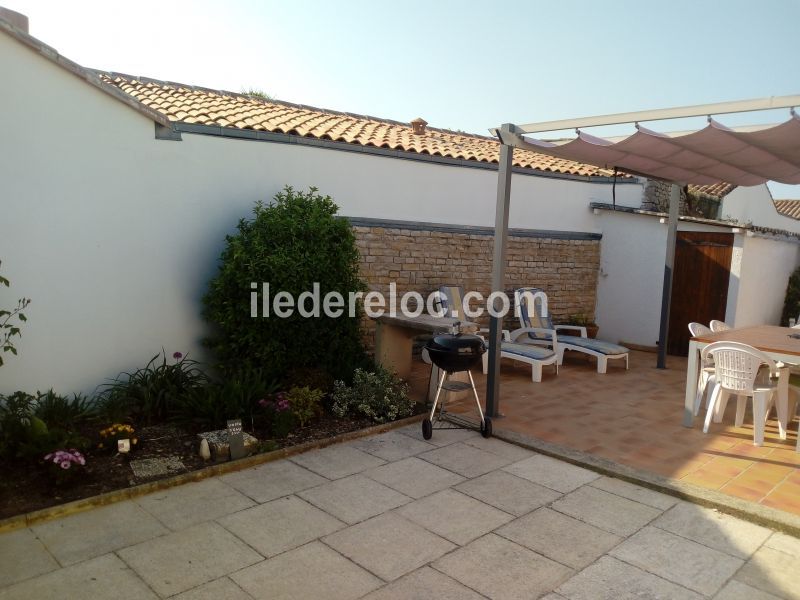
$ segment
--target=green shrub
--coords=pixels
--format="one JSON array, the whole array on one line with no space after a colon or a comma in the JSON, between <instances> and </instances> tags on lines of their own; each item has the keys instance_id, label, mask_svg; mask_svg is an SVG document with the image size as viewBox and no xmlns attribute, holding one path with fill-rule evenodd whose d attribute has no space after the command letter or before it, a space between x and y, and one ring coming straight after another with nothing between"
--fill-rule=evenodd
<instances>
[{"instance_id":1,"label":"green shrub","mask_svg":"<svg viewBox=\"0 0 800 600\"><path fill-rule=\"evenodd\" d=\"M18 354L14 343L14 338L21 337L21 333L19 325L16 321L23 322L27 321L24 311L30 303L30 299L22 298L17 301L16 307L5 309L0 308L0 366L4 365L3 358L3 354L9 352L14 355ZM0 285L10 288L10 281L4 277L0 276Z\"/></svg>"},{"instance_id":2,"label":"green shrub","mask_svg":"<svg viewBox=\"0 0 800 600\"><path fill-rule=\"evenodd\" d=\"M334 387L332 411L338 416L342 417L349 413L363 415L379 423L391 421L404 417L409 416L413 413L414 403L408 396L409 387L406 383L399 379L392 373L381 367L376 367L375 372L369 372L359 368L354 373L352 386L348 386L342 381L336 381Z\"/></svg>"},{"instance_id":3,"label":"green shrub","mask_svg":"<svg viewBox=\"0 0 800 600\"><path fill-rule=\"evenodd\" d=\"M37 393L36 405L34 414L50 426L60 426L67 429L73 429L77 426L90 421L96 417L97 409L95 399L81 394L75 394L70 398L56 394L51 388L47 393Z\"/></svg>"},{"instance_id":4,"label":"green shrub","mask_svg":"<svg viewBox=\"0 0 800 600\"><path fill-rule=\"evenodd\" d=\"M320 390L325 394L330 393L333 389L334 379L325 371L319 368L309 367L304 368L290 368L284 378L284 389L290 389L293 387L307 387Z\"/></svg>"},{"instance_id":5,"label":"green shrub","mask_svg":"<svg viewBox=\"0 0 800 600\"><path fill-rule=\"evenodd\" d=\"M800 266L792 274L788 281L783 310L781 318L781 325L788 326L790 318L797 319L800 314Z\"/></svg>"},{"instance_id":6,"label":"green shrub","mask_svg":"<svg viewBox=\"0 0 800 600\"><path fill-rule=\"evenodd\" d=\"M322 409L321 403L324 393L320 390L307 387L294 387L290 389L286 397L291 411L301 427L305 426L308 422L319 415Z\"/></svg>"},{"instance_id":7,"label":"green shrub","mask_svg":"<svg viewBox=\"0 0 800 600\"><path fill-rule=\"evenodd\" d=\"M291 317L281 318L274 316L270 305L270 316L261 316L262 284L268 282L271 299L279 292L288 292L297 302L302 292L311 291L315 282L319 284L321 301L328 292L340 292L346 303L350 292L364 291L365 287L359 276L359 255L351 227L346 220L336 218L338 208L330 197L323 197L312 187L306 194L286 187L271 204L257 203L251 220L242 219L238 225L238 233L227 237L218 272L204 298L204 315L215 332L207 342L223 366L250 364L262 366L273 379L282 379L290 368L318 367L335 378L348 378L365 360L361 331L361 309L351 319L346 311L341 317L303 317L296 308ZM251 285L257 283L259 316L251 318Z\"/></svg>"},{"instance_id":8,"label":"green shrub","mask_svg":"<svg viewBox=\"0 0 800 600\"><path fill-rule=\"evenodd\" d=\"M207 383L208 379L197 362L188 359L178 352L173 355L173 362L169 363L164 351L151 359L146 366L131 373L122 373L112 382L105 385L101 395L101 406L104 416L112 421L119 421L129 417L149 424L155 422L165 420L172 411L176 403L185 398ZM162 361L157 362L160 356Z\"/></svg>"}]
</instances>

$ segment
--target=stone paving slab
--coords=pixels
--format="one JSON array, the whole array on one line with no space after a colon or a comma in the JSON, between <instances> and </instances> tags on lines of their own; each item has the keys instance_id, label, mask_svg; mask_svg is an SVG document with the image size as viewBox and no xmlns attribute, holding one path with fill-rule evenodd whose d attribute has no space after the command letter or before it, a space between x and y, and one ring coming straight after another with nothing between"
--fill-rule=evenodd
<instances>
[{"instance_id":1,"label":"stone paving slab","mask_svg":"<svg viewBox=\"0 0 800 600\"><path fill-rule=\"evenodd\" d=\"M361 475L354 475L349 477L331 482L299 493L300 497L337 518L349 524L354 524L410 502L411 498L373 480Z\"/></svg>"},{"instance_id":2,"label":"stone paving slab","mask_svg":"<svg viewBox=\"0 0 800 600\"><path fill-rule=\"evenodd\" d=\"M609 477L602 477L591 482L590 485L603 490L658 509L665 510L675 505L679 500L674 497L626 482L622 480Z\"/></svg>"},{"instance_id":3,"label":"stone paving slab","mask_svg":"<svg viewBox=\"0 0 800 600\"><path fill-rule=\"evenodd\" d=\"M386 461L349 445L334 445L291 457L291 461L329 479L340 479L383 464Z\"/></svg>"},{"instance_id":4,"label":"stone paving slab","mask_svg":"<svg viewBox=\"0 0 800 600\"><path fill-rule=\"evenodd\" d=\"M714 600L781 600L778 596L762 591L735 580L729 581L726 585L714 598Z\"/></svg>"},{"instance_id":5,"label":"stone paving slab","mask_svg":"<svg viewBox=\"0 0 800 600\"><path fill-rule=\"evenodd\" d=\"M174 600L252 600L252 596L243 591L237 584L227 577L224 577L185 592L173 597Z\"/></svg>"},{"instance_id":6,"label":"stone paving slab","mask_svg":"<svg viewBox=\"0 0 800 600\"><path fill-rule=\"evenodd\" d=\"M121 550L117 553L153 590L163 597L179 593L208 582L263 560L261 556L239 539L216 523L207 522Z\"/></svg>"},{"instance_id":7,"label":"stone paving slab","mask_svg":"<svg viewBox=\"0 0 800 600\"><path fill-rule=\"evenodd\" d=\"M251 507L255 504L251 499L224 483L220 479L210 478L199 482L195 482L147 495L135 500L136 503L172 530L177 530Z\"/></svg>"},{"instance_id":8,"label":"stone paving slab","mask_svg":"<svg viewBox=\"0 0 800 600\"><path fill-rule=\"evenodd\" d=\"M714 595L743 564L742 560L649 525L612 550L609 554L628 563L690 589L708 596Z\"/></svg>"},{"instance_id":9,"label":"stone paving slab","mask_svg":"<svg viewBox=\"0 0 800 600\"><path fill-rule=\"evenodd\" d=\"M457 442L419 455L420 458L468 478L476 477L509 464L513 460L477 448L461 442Z\"/></svg>"},{"instance_id":10,"label":"stone paving slab","mask_svg":"<svg viewBox=\"0 0 800 600\"><path fill-rule=\"evenodd\" d=\"M421 498L430 494L453 486L465 481L465 478L457 474L415 457L409 457L363 472L364 475L412 498Z\"/></svg>"},{"instance_id":11,"label":"stone paving slab","mask_svg":"<svg viewBox=\"0 0 800 600\"><path fill-rule=\"evenodd\" d=\"M430 440L424 440L422 435L420 422L395 430L399 433L427 443L434 446L440 447L463 441L480 436L480 434L470 429L460 429L456 428L448 429L440 429L434 430Z\"/></svg>"},{"instance_id":12,"label":"stone paving slab","mask_svg":"<svg viewBox=\"0 0 800 600\"><path fill-rule=\"evenodd\" d=\"M493 506L505 512L518 516L526 514L561 497L560 493L503 471L493 471L480 477L468 480L461 484L457 485L455 489Z\"/></svg>"},{"instance_id":13,"label":"stone paving slab","mask_svg":"<svg viewBox=\"0 0 800 600\"><path fill-rule=\"evenodd\" d=\"M736 575L735 579L750 586L783 598L800 599L800 585L798 585L798 574L800 574L800 559L791 555L769 547L761 547Z\"/></svg>"},{"instance_id":14,"label":"stone paving slab","mask_svg":"<svg viewBox=\"0 0 800 600\"><path fill-rule=\"evenodd\" d=\"M542 455L535 455L527 459L516 462L503 468L504 471L562 493L568 493L600 477L597 473Z\"/></svg>"},{"instance_id":15,"label":"stone paving slab","mask_svg":"<svg viewBox=\"0 0 800 600\"><path fill-rule=\"evenodd\" d=\"M379 587L383 582L327 546L319 542L312 542L301 547L277 556L233 574L231 578L243 589L257 600L284 600L297 599L354 600Z\"/></svg>"},{"instance_id":16,"label":"stone paving slab","mask_svg":"<svg viewBox=\"0 0 800 600\"><path fill-rule=\"evenodd\" d=\"M329 480L287 460L281 460L225 475L220 478L223 482L258 502L263 503L313 487L326 483Z\"/></svg>"},{"instance_id":17,"label":"stone paving slab","mask_svg":"<svg viewBox=\"0 0 800 600\"><path fill-rule=\"evenodd\" d=\"M489 534L453 552L433 563L433 567L465 585L495 600L516 600L520 598L536 598L553 589L572 574L572 570L519 545L494 534Z\"/></svg>"},{"instance_id":18,"label":"stone paving slab","mask_svg":"<svg viewBox=\"0 0 800 600\"><path fill-rule=\"evenodd\" d=\"M323 542L353 561L386 581L392 581L436 559L455 548L453 544L410 521L390 512L373 518L323 538Z\"/></svg>"},{"instance_id":19,"label":"stone paving slab","mask_svg":"<svg viewBox=\"0 0 800 600\"><path fill-rule=\"evenodd\" d=\"M470 589L460 584L451 578L429 567L423 567L366 596L364 600L484 600L485 597Z\"/></svg>"},{"instance_id":20,"label":"stone paving slab","mask_svg":"<svg viewBox=\"0 0 800 600\"><path fill-rule=\"evenodd\" d=\"M0 537L0 588L39 575L58 569L60 566L33 532L29 529L22 529L10 532Z\"/></svg>"},{"instance_id":21,"label":"stone paving slab","mask_svg":"<svg viewBox=\"0 0 800 600\"><path fill-rule=\"evenodd\" d=\"M345 527L345 524L296 496L287 496L223 518L218 521L221 525L240 538L265 557L270 557L295 548Z\"/></svg>"},{"instance_id":22,"label":"stone paving slab","mask_svg":"<svg viewBox=\"0 0 800 600\"><path fill-rule=\"evenodd\" d=\"M629 536L660 515L662 511L604 491L590 486L584 486L562 497L551 505L553 509L620 536Z\"/></svg>"},{"instance_id":23,"label":"stone paving slab","mask_svg":"<svg viewBox=\"0 0 800 600\"><path fill-rule=\"evenodd\" d=\"M155 600L159 597L126 565L116 556L111 553L90 559L44 575L27 580L11 587L0 590L0 599L5 600L107 600L111 598L130 600Z\"/></svg>"},{"instance_id":24,"label":"stone paving slab","mask_svg":"<svg viewBox=\"0 0 800 600\"><path fill-rule=\"evenodd\" d=\"M434 449L436 446L395 431L390 431L385 433L371 437L364 438L351 442L352 446L362 451L373 455L386 461L397 461L406 458Z\"/></svg>"},{"instance_id":25,"label":"stone paving slab","mask_svg":"<svg viewBox=\"0 0 800 600\"><path fill-rule=\"evenodd\" d=\"M34 526L33 531L60 563L66 566L166 534L169 530L159 523L155 518L131 501L126 501L77 514Z\"/></svg>"},{"instance_id":26,"label":"stone paving slab","mask_svg":"<svg viewBox=\"0 0 800 600\"><path fill-rule=\"evenodd\" d=\"M572 568L579 569L586 567L621 542L623 538L548 508L541 508L498 529L497 534Z\"/></svg>"},{"instance_id":27,"label":"stone paving slab","mask_svg":"<svg viewBox=\"0 0 800 600\"><path fill-rule=\"evenodd\" d=\"M504 442L496 438L485 438L481 436L472 436L465 439L463 443L485 451L493 453L513 461L519 461L534 455L535 452L522 447Z\"/></svg>"}]
</instances>

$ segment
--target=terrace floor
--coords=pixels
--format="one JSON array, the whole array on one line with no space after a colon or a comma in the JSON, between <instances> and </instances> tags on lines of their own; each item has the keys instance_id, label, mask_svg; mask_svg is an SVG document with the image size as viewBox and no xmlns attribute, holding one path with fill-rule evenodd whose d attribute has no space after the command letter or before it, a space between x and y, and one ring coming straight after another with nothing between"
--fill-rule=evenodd
<instances>
[{"instance_id":1,"label":"terrace floor","mask_svg":"<svg viewBox=\"0 0 800 600\"><path fill-rule=\"evenodd\" d=\"M779 440L776 420L769 420L763 447L753 446L752 417L748 414L742 428L733 427L735 403L730 401L722 424L712 424L709 434L702 434L702 418L696 418L694 429L681 426L687 358L669 357L666 371L655 368L655 354L631 352L630 370L626 372L621 361L610 361L607 375L597 374L594 363L582 355L569 353L557 377L550 366L544 368L543 382L531 383L530 367L502 360L500 410L504 417L493 422L494 428L520 433L660 475L722 492L735 497L791 513L800 514L800 454L795 452L797 428L792 424L786 441ZM421 397L427 387L429 367L420 361L414 363L411 383L413 392ZM480 397L485 397L485 377L478 370L474 374ZM460 401L453 406L456 413L462 406L472 411L475 402Z\"/></svg>"}]
</instances>

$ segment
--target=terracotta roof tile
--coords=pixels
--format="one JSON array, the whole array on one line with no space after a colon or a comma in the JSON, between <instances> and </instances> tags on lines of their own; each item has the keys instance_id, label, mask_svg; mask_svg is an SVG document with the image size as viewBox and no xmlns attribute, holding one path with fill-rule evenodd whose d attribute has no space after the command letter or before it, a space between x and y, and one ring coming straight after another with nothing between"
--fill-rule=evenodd
<instances>
[{"instance_id":1,"label":"terracotta roof tile","mask_svg":"<svg viewBox=\"0 0 800 600\"><path fill-rule=\"evenodd\" d=\"M689 185L690 192L697 194L704 194L714 196L721 198L730 193L737 186L724 182L717 182L719 183L704 185Z\"/></svg>"},{"instance_id":2,"label":"terracotta roof tile","mask_svg":"<svg viewBox=\"0 0 800 600\"><path fill-rule=\"evenodd\" d=\"M135 99L164 115L171 121L282 133L450 158L489 163L498 163L498 143L494 138L427 127L423 134L413 134L410 124L325 110L273 100L264 100L245 95L135 77L121 74L96 71L97 75L105 82L118 88ZM548 172L585 176L613 176L613 171L518 149L514 154L514 166Z\"/></svg>"},{"instance_id":3,"label":"terracotta roof tile","mask_svg":"<svg viewBox=\"0 0 800 600\"><path fill-rule=\"evenodd\" d=\"M791 200L786 199L782 200L773 200L776 209L780 214L794 219L800 220L800 200Z\"/></svg>"}]
</instances>

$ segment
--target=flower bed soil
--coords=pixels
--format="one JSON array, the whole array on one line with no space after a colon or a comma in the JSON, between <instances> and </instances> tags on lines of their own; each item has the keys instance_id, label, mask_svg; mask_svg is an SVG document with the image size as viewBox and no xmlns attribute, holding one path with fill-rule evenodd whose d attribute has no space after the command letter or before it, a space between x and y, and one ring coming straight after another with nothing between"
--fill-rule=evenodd
<instances>
[{"instance_id":1,"label":"flower bed soil","mask_svg":"<svg viewBox=\"0 0 800 600\"><path fill-rule=\"evenodd\" d=\"M129 455L113 454L97 450L86 451L87 466L81 471L76 473L71 482L57 486L44 466L22 461L5 461L0 470L0 519L9 517L96 495L174 476L174 473L143 479L135 478L129 464L129 460L178 456L185 468L183 472L195 471L214 463L204 461L198 455L198 445L196 432L187 432L170 425L161 425L137 428L138 448ZM338 418L327 413L304 427L296 429L285 438L264 446L264 451L268 451L324 439L369 427L376 424L367 418ZM257 430L254 434L263 442L264 438ZM97 432L93 430L85 432L88 437Z\"/></svg>"}]
</instances>

